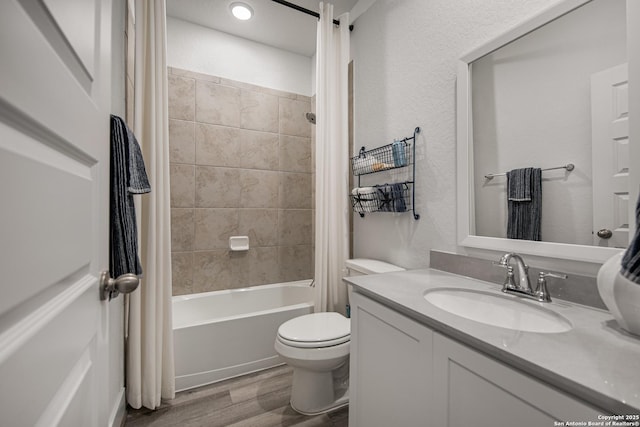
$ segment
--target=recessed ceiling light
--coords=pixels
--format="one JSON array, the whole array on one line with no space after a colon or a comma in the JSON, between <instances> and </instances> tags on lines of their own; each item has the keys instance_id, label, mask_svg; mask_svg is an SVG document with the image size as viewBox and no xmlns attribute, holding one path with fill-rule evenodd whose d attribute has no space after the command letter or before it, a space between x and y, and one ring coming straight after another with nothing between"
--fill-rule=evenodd
<instances>
[{"instance_id":1,"label":"recessed ceiling light","mask_svg":"<svg viewBox=\"0 0 640 427\"><path fill-rule=\"evenodd\" d=\"M230 5L231 12L237 19L242 20L250 20L253 15L253 10L248 4L237 2L235 2Z\"/></svg>"}]
</instances>

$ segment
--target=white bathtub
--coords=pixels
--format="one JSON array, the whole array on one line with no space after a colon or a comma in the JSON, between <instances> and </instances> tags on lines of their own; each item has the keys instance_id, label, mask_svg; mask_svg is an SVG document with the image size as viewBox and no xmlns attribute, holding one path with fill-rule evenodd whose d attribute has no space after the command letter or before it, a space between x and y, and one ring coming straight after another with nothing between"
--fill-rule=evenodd
<instances>
[{"instance_id":1,"label":"white bathtub","mask_svg":"<svg viewBox=\"0 0 640 427\"><path fill-rule=\"evenodd\" d=\"M211 292L173 297L173 319L176 385L176 391L189 389L255 371L279 365L284 363L274 350L274 343L278 328L282 323L292 318L313 312L313 288L309 286L312 280L300 281L238 289Z\"/></svg>"}]
</instances>

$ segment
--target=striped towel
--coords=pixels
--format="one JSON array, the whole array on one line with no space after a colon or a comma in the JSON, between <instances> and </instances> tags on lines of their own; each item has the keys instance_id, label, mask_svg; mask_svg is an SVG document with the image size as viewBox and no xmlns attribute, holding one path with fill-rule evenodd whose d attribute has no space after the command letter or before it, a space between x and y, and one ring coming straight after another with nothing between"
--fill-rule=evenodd
<instances>
[{"instance_id":1,"label":"striped towel","mask_svg":"<svg viewBox=\"0 0 640 427\"><path fill-rule=\"evenodd\" d=\"M392 210L395 212L406 212L407 209L404 196L404 185L406 184L401 183L391 184L391 193L394 205Z\"/></svg>"},{"instance_id":2,"label":"striped towel","mask_svg":"<svg viewBox=\"0 0 640 427\"><path fill-rule=\"evenodd\" d=\"M133 194L147 193L151 191L139 145L135 137L120 117L111 115L111 135L110 196L110 271L111 277L116 278L129 272L141 276L142 270L138 256L137 228Z\"/></svg>"},{"instance_id":3,"label":"striped towel","mask_svg":"<svg viewBox=\"0 0 640 427\"><path fill-rule=\"evenodd\" d=\"M621 274L628 279L636 283L640 284L640 196L637 202L635 213L636 211L636 229L635 234L629 246L625 252L621 263L622 267L621 270Z\"/></svg>"},{"instance_id":4,"label":"striped towel","mask_svg":"<svg viewBox=\"0 0 640 427\"><path fill-rule=\"evenodd\" d=\"M542 197L541 172L541 168L523 168L509 171L507 175L508 212L507 227L507 237L513 239L519 239L541 241L541 236L540 228L541 222L541 203Z\"/></svg>"}]
</instances>

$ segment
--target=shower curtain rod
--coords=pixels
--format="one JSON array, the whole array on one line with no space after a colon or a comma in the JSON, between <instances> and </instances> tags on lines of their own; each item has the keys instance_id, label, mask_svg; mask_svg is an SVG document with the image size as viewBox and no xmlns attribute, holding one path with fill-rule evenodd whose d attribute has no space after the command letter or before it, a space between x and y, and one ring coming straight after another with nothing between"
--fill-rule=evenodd
<instances>
[{"instance_id":1,"label":"shower curtain rod","mask_svg":"<svg viewBox=\"0 0 640 427\"><path fill-rule=\"evenodd\" d=\"M304 13L315 17L319 19L320 17L319 13L317 13L313 11L292 3L285 0L272 0L272 1L277 3L288 7ZM333 21L334 25L340 26L340 21L335 19ZM353 25L349 25L349 30L352 31L353 29Z\"/></svg>"}]
</instances>

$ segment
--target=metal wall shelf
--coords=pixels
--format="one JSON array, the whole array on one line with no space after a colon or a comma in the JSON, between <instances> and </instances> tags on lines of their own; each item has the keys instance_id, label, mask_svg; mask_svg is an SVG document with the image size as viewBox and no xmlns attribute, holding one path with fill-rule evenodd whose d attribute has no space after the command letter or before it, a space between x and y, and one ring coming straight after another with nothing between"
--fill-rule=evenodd
<instances>
[{"instance_id":1,"label":"metal wall shelf","mask_svg":"<svg viewBox=\"0 0 640 427\"><path fill-rule=\"evenodd\" d=\"M394 143L369 150L362 147L358 155L351 158L351 163L353 174L358 177L358 189L363 190L350 195L352 209L362 217L368 212L405 212L412 211L414 219L418 220L420 216L415 210L415 156L416 136L420 131L420 127L415 127L412 137L407 137ZM389 184L377 185L361 189L361 176L406 167L411 167L411 178L405 181Z\"/></svg>"}]
</instances>

